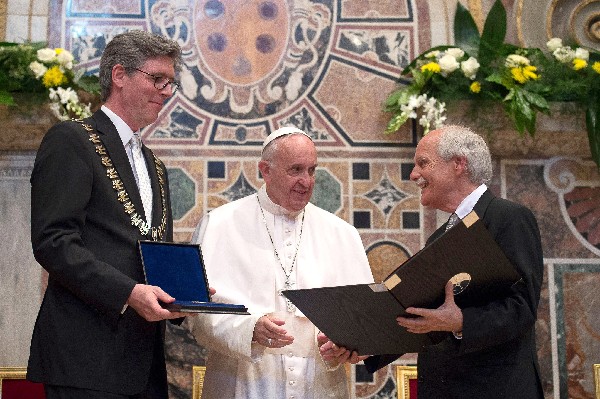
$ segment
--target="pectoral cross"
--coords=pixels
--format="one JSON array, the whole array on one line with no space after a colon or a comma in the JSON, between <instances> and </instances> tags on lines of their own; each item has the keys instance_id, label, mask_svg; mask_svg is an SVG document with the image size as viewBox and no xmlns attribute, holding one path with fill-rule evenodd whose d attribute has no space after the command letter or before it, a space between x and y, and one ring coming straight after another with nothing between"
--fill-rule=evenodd
<instances>
[{"instance_id":1,"label":"pectoral cross","mask_svg":"<svg viewBox=\"0 0 600 399\"><path fill-rule=\"evenodd\" d=\"M284 284L284 287L278 291L279 296L283 296L283 291L292 289L294 284L288 280L286 280ZM293 313L295 312L296 308L295 306L289 299L285 298L288 312Z\"/></svg>"}]
</instances>

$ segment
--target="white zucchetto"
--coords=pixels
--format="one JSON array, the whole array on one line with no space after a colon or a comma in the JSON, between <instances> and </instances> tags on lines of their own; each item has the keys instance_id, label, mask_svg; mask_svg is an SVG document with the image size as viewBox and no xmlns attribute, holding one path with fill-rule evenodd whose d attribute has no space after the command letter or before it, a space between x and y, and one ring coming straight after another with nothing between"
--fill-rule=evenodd
<instances>
[{"instance_id":1,"label":"white zucchetto","mask_svg":"<svg viewBox=\"0 0 600 399\"><path fill-rule=\"evenodd\" d=\"M278 138L284 136L297 133L302 134L309 138L309 139L314 140L308 134L301 130L293 126L286 126L278 129L274 131L264 140L262 148L263 151L269 143Z\"/></svg>"}]
</instances>

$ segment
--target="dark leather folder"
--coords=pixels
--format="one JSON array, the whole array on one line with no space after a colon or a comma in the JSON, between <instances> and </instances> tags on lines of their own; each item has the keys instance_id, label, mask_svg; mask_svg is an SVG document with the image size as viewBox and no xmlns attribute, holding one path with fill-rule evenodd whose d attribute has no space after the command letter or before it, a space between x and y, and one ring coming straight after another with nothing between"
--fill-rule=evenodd
<instances>
[{"instance_id":1,"label":"dark leather folder","mask_svg":"<svg viewBox=\"0 0 600 399\"><path fill-rule=\"evenodd\" d=\"M386 278L382 284L367 284L286 291L282 292L324 333L337 344L356 351L361 355L396 354L421 351L425 346L436 343L440 334L413 334L398 325L395 318L404 314L407 307L437 308L444 302L446 282L453 280L455 300L459 307L478 306L508 294L511 286L520 280L519 275L476 214L472 212L459 223L407 260Z\"/></svg>"},{"instance_id":2,"label":"dark leather folder","mask_svg":"<svg viewBox=\"0 0 600 399\"><path fill-rule=\"evenodd\" d=\"M224 313L249 314L246 307L241 305L211 302L208 282L205 271L200 246L192 244L159 242L140 240L138 244L147 284L158 286L177 300L171 304L162 303L163 307L172 311L202 313Z\"/></svg>"}]
</instances>

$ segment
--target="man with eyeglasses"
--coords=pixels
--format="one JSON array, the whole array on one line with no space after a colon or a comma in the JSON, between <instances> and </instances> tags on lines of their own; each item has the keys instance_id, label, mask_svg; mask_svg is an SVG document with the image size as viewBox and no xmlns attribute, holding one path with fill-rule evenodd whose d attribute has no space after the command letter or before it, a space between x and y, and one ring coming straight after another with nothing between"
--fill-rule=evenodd
<instances>
[{"instance_id":1,"label":"man with eyeglasses","mask_svg":"<svg viewBox=\"0 0 600 399\"><path fill-rule=\"evenodd\" d=\"M133 398L168 398L164 350L165 319L181 318L183 314L169 312L160 306L159 301L168 303L175 299L157 287L146 285L143 271L136 247L137 240L172 241L172 220L166 169L164 165L139 139L140 129L154 122L166 101L179 88L174 79L181 62L181 51L177 42L142 31L132 31L115 36L107 46L101 58L99 75L103 105L93 116L82 121L60 122L49 130L39 148L31 178L31 237L34 257L48 273L48 284L32 336L27 379L44 383L47 399L95 398L110 399Z\"/></svg>"}]
</instances>

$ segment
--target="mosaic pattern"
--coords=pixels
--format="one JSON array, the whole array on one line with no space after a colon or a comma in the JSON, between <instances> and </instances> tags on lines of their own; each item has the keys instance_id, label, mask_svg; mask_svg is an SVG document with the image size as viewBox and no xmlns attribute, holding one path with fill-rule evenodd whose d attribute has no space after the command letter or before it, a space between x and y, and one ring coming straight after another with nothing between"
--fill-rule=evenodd
<instances>
[{"instance_id":1,"label":"mosaic pattern","mask_svg":"<svg viewBox=\"0 0 600 399\"><path fill-rule=\"evenodd\" d=\"M95 73L104 46L116 34L128 29L144 29L163 34L181 43L184 53L184 65L180 77L182 88L169 102L158 121L144 132L147 142L164 144L168 149L169 143L153 139L188 139L196 145L257 146L273 128L290 123L307 130L317 142L334 146L382 146L414 145L414 136L410 134L400 140L383 140L377 122L365 131L357 128L354 116L362 117L360 126L373 115L354 115L357 107L347 110L348 94L356 105L365 101L364 94L372 103L367 109L378 108L393 85L400 71L415 54L414 5L411 1L397 1L394 7L373 4L368 12L382 13L368 18L358 18L355 14L361 7L354 2L316 1L251 1L236 5L218 0L168 2L160 0L125 3L111 2L101 5L94 2L66 2L62 7L65 14L65 30L60 40L80 61L79 66ZM346 87L355 87L354 81L373 93L343 93Z\"/></svg>"},{"instance_id":2,"label":"mosaic pattern","mask_svg":"<svg viewBox=\"0 0 600 399\"><path fill-rule=\"evenodd\" d=\"M554 283L556 287L555 299L557 314L557 349L560 378L560 397L579 398L593 397L595 391L593 378L589 375L594 363L598 363L597 357L587 355L600 353L600 301L597 294L597 288L600 283L600 262L593 264L568 264L554 265ZM566 317L568 313L581 315L578 319Z\"/></svg>"},{"instance_id":3,"label":"mosaic pattern","mask_svg":"<svg viewBox=\"0 0 600 399\"><path fill-rule=\"evenodd\" d=\"M561 212L569 229L574 233L578 240L596 256L600 256L600 183L598 179L598 171L592 162L585 162L562 158L557 158L548 162L544 172L548 186L559 195Z\"/></svg>"}]
</instances>

